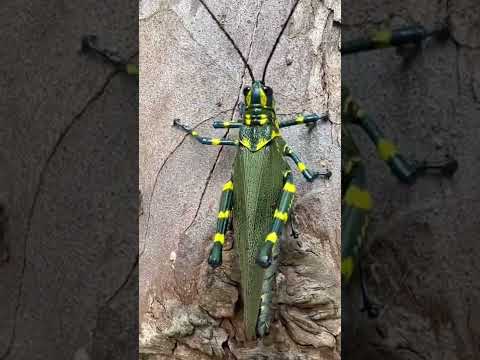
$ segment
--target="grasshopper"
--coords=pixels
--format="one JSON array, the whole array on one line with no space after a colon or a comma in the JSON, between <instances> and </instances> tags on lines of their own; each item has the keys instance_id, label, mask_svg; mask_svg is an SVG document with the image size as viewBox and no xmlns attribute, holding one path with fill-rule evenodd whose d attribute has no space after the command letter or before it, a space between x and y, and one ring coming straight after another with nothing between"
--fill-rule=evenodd
<instances>
[{"instance_id":1,"label":"grasshopper","mask_svg":"<svg viewBox=\"0 0 480 360\"><path fill-rule=\"evenodd\" d=\"M235 246L238 252L241 276L241 287L244 306L245 337L249 340L268 334L270 325L272 296L278 250L278 244L283 228L287 221L296 189L291 170L285 158L290 158L307 181L311 182L318 177L329 178L332 173L327 170L322 173L310 170L286 143L280 132L280 128L303 124L313 124L321 120L326 120L329 116L315 114L299 115L293 119L281 121L277 118L272 87L265 85L265 77L269 62L282 35L299 1L294 4L271 51L264 67L262 81L256 80L247 61L233 40L203 0L199 0L236 50L249 72L252 82L250 86L245 86L243 90L245 104L240 121L214 121L213 128L239 128L239 139L211 138L202 136L176 118L173 125L192 135L199 143L206 145L234 146L238 149L235 158L231 178L224 184L221 195L216 230L207 263L214 269L222 264L222 252L229 223L232 222L235 236Z\"/></svg>"},{"instance_id":2,"label":"grasshopper","mask_svg":"<svg viewBox=\"0 0 480 360\"><path fill-rule=\"evenodd\" d=\"M349 301L343 297L347 294L347 290L350 285L354 269L358 267L363 303L363 308L371 318L379 315L379 307L370 300L368 295L364 276L361 270L360 251L361 245L367 234L369 213L373 205L371 197L366 187L366 171L359 151L347 126L352 125L359 126L376 146L380 158L385 161L392 173L402 183L410 185L414 184L418 177L431 172L444 176L452 176L458 168L457 160L449 159L443 162L410 161L403 157L394 144L384 136L383 132L377 127L375 123L367 114L352 98L347 88L342 87L342 233L342 261L341 265L342 283L342 307ZM365 39L358 39L346 43L341 52L343 55L390 47L408 46L417 50L421 42L428 37L435 36L441 39L445 38L446 32L443 28L438 30L428 31L421 26L410 26L392 31L380 31Z\"/></svg>"}]
</instances>

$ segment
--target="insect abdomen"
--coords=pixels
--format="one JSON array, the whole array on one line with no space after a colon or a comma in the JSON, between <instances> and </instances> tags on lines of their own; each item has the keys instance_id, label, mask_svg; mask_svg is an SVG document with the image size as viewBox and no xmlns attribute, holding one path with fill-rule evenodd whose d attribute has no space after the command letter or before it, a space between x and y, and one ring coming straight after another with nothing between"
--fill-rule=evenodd
<instances>
[{"instance_id":1,"label":"insect abdomen","mask_svg":"<svg viewBox=\"0 0 480 360\"><path fill-rule=\"evenodd\" d=\"M238 151L234 165L233 180L235 184L234 199L234 220L235 246L238 252L240 265L242 294L244 306L244 318L247 339L253 339L256 335L256 326L261 297L264 274L264 270L254 262L260 247L269 231L273 220L273 215L283 184L283 171L287 165L283 159L281 150L277 141L273 140L271 144L260 151L254 152L242 147Z\"/></svg>"}]
</instances>

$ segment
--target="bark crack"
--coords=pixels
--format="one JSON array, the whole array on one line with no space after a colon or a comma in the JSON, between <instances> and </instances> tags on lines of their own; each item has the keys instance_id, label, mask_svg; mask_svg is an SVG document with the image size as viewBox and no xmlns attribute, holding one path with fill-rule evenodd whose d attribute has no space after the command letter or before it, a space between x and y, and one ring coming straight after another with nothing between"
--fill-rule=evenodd
<instances>
[{"instance_id":1,"label":"bark crack","mask_svg":"<svg viewBox=\"0 0 480 360\"><path fill-rule=\"evenodd\" d=\"M180 141L170 153L169 153L157 172L152 190L149 199L148 210L145 233L144 237L145 239L145 243L141 252L140 253L140 258L145 251L147 247L147 243L149 227L151 216L151 209L153 197L159 181L160 175L167 163L185 141L190 134L185 134ZM228 109L217 113L209 118L203 120L194 126L193 129L196 129L205 123L215 118L228 112L232 111L232 109Z\"/></svg>"},{"instance_id":2,"label":"bark crack","mask_svg":"<svg viewBox=\"0 0 480 360\"><path fill-rule=\"evenodd\" d=\"M218 163L220 157L223 150L223 145L219 150L216 157L215 161L207 177L198 205L193 219L183 232L186 233L191 227L195 222L198 216L203 200L212 177L214 171ZM253 45L256 31L258 27L259 18L264 2L260 0L259 3L260 4L259 9L256 15L256 19L252 33L250 38L249 49L246 58L247 64L249 60L253 49ZM231 119L232 121L237 107L239 103L242 92L243 84L245 79L246 73L247 68L244 66L239 88L238 95L233 109L232 110ZM229 134L229 129L225 132L224 137Z\"/></svg>"},{"instance_id":3,"label":"bark crack","mask_svg":"<svg viewBox=\"0 0 480 360\"><path fill-rule=\"evenodd\" d=\"M115 70L108 75L106 80L98 91L94 93L94 94L74 117L60 134L40 172L39 179L35 192L34 192L32 204L28 213L26 231L23 248L23 261L20 276L20 284L17 291L17 302L14 313L14 323L9 341L6 350L0 358L0 360L5 360L10 356L16 339L16 334L17 322L21 304L21 300L24 290L24 282L27 264L28 240L30 235L33 217L35 214L35 209L45 180L46 170L59 149L63 141L76 123L97 100L101 98L112 81L121 71Z\"/></svg>"}]
</instances>

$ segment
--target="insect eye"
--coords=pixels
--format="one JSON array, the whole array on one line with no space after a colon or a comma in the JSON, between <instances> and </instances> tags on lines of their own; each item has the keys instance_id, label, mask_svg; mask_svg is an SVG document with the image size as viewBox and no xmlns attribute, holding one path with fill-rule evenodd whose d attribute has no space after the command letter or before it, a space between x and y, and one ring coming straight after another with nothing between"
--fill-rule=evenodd
<instances>
[{"instance_id":1,"label":"insect eye","mask_svg":"<svg viewBox=\"0 0 480 360\"><path fill-rule=\"evenodd\" d=\"M263 88L265 93L269 98L273 93L273 92L271 88L267 86L266 86Z\"/></svg>"},{"instance_id":2,"label":"insect eye","mask_svg":"<svg viewBox=\"0 0 480 360\"><path fill-rule=\"evenodd\" d=\"M247 95L251 88L249 87L251 86L248 86L244 87L243 91L243 95L246 96L247 96Z\"/></svg>"}]
</instances>

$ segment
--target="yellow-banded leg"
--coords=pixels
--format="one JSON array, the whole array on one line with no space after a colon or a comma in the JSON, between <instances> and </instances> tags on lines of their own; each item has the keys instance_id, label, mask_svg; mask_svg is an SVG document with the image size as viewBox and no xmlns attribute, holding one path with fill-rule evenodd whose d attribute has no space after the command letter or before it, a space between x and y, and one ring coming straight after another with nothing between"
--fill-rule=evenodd
<instances>
[{"instance_id":1,"label":"yellow-banded leg","mask_svg":"<svg viewBox=\"0 0 480 360\"><path fill-rule=\"evenodd\" d=\"M365 131L376 147L380 158L388 165L394 175L402 182L408 184L414 183L419 176L429 171L434 171L438 174L444 176L452 176L458 168L458 163L453 158L443 162L433 163L425 161L421 162L409 162L400 154L395 144L385 137L383 133L374 122L367 115L350 96L347 88L342 87L342 120L346 123L351 123L359 126Z\"/></svg>"},{"instance_id":2,"label":"yellow-banded leg","mask_svg":"<svg viewBox=\"0 0 480 360\"><path fill-rule=\"evenodd\" d=\"M342 203L342 233L341 237L342 255L341 269L342 279L342 294L347 294L346 288L350 285L355 268L358 268L360 278L363 303L363 310L367 311L370 317L376 317L378 314L378 308L369 298L365 282L364 274L361 270L361 256L360 251L362 243L366 237L369 219L369 213L372 207L372 199L365 187L365 175L363 165L360 161L355 161L354 166L349 175L351 179L350 183L344 193ZM346 305L349 299L344 299Z\"/></svg>"},{"instance_id":3,"label":"yellow-banded leg","mask_svg":"<svg viewBox=\"0 0 480 360\"><path fill-rule=\"evenodd\" d=\"M285 145L284 150L284 155L289 157L294 161L296 165L298 170L300 171L307 181L311 182L315 179L320 176L327 178L327 179L331 177L332 173L328 170L327 171L323 173L310 171L307 167L300 159L288 146L289 145Z\"/></svg>"},{"instance_id":4,"label":"yellow-banded leg","mask_svg":"<svg viewBox=\"0 0 480 360\"><path fill-rule=\"evenodd\" d=\"M214 236L214 244L212 248L208 259L208 263L212 268L216 268L222 264L222 251L225 239L225 234L227 231L229 221L233 205L233 183L230 179L223 187L220 202L218 215L216 232Z\"/></svg>"},{"instance_id":5,"label":"yellow-banded leg","mask_svg":"<svg viewBox=\"0 0 480 360\"><path fill-rule=\"evenodd\" d=\"M212 138L204 137L200 136L197 132L187 126L180 123L179 119L175 119L173 123L173 125L178 127L194 137L196 140L202 144L207 145L223 145L238 146L239 143L238 140L232 140L224 138Z\"/></svg>"},{"instance_id":6,"label":"yellow-banded leg","mask_svg":"<svg viewBox=\"0 0 480 360\"><path fill-rule=\"evenodd\" d=\"M286 120L279 123L280 128L304 124L313 124L320 120L328 120L328 115L326 114L316 115L318 114L311 114L309 115L299 115L297 116L293 119Z\"/></svg>"},{"instance_id":7,"label":"yellow-banded leg","mask_svg":"<svg viewBox=\"0 0 480 360\"><path fill-rule=\"evenodd\" d=\"M93 35L87 35L82 38L82 52L91 52L95 53L99 55L108 62L115 66L119 71L122 71L130 75L139 75L139 68L137 64L129 63L125 60L121 58L118 54L107 49L101 48L97 45L97 36Z\"/></svg>"},{"instance_id":8,"label":"yellow-banded leg","mask_svg":"<svg viewBox=\"0 0 480 360\"><path fill-rule=\"evenodd\" d=\"M280 237L283 228L288 219L289 212L293 201L296 188L293 182L293 177L290 171L287 171L285 175L286 179L283 187L278 206L275 210L273 224L270 232L266 237L264 242L257 256L256 263L264 268L268 268L272 262L272 250Z\"/></svg>"},{"instance_id":9,"label":"yellow-banded leg","mask_svg":"<svg viewBox=\"0 0 480 360\"><path fill-rule=\"evenodd\" d=\"M274 246L272 252L272 264L265 270L263 283L262 286L262 291L260 307L257 323L257 336L262 337L268 335L273 315L272 309L274 290L274 286L277 272L278 268L278 264L279 246Z\"/></svg>"},{"instance_id":10,"label":"yellow-banded leg","mask_svg":"<svg viewBox=\"0 0 480 360\"><path fill-rule=\"evenodd\" d=\"M241 122L235 121L214 121L213 123L213 127L216 128L239 128L243 125Z\"/></svg>"}]
</instances>

